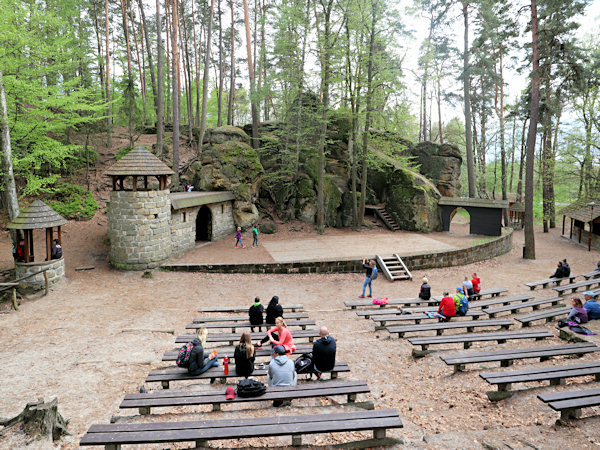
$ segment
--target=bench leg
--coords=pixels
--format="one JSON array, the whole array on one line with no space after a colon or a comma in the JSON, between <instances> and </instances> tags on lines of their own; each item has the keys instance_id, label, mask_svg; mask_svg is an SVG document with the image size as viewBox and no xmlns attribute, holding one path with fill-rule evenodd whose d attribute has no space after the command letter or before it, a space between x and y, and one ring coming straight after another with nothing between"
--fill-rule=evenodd
<instances>
[{"instance_id":1,"label":"bench leg","mask_svg":"<svg viewBox=\"0 0 600 450\"><path fill-rule=\"evenodd\" d=\"M540 358L540 362L544 362L550 359L550 357L548 356L543 356L541 357Z\"/></svg>"},{"instance_id":2,"label":"bench leg","mask_svg":"<svg viewBox=\"0 0 600 450\"><path fill-rule=\"evenodd\" d=\"M292 446L293 446L297 447L302 446L302 435L292 435Z\"/></svg>"},{"instance_id":3,"label":"bench leg","mask_svg":"<svg viewBox=\"0 0 600 450\"><path fill-rule=\"evenodd\" d=\"M598 374L595 374L595 380L596 382L600 382L600 373L596 373Z\"/></svg>"},{"instance_id":4,"label":"bench leg","mask_svg":"<svg viewBox=\"0 0 600 450\"><path fill-rule=\"evenodd\" d=\"M513 365L513 360L503 360L505 361L501 361L501 367L509 367Z\"/></svg>"},{"instance_id":5,"label":"bench leg","mask_svg":"<svg viewBox=\"0 0 600 450\"><path fill-rule=\"evenodd\" d=\"M415 324L420 324L421 323L421 319L415 319Z\"/></svg>"},{"instance_id":6,"label":"bench leg","mask_svg":"<svg viewBox=\"0 0 600 450\"><path fill-rule=\"evenodd\" d=\"M207 447L207 441L202 439L199 439L195 441L195 444L196 448L203 448Z\"/></svg>"},{"instance_id":7,"label":"bench leg","mask_svg":"<svg viewBox=\"0 0 600 450\"><path fill-rule=\"evenodd\" d=\"M545 319L546 323L553 322L554 322L554 317L548 317Z\"/></svg>"},{"instance_id":8,"label":"bench leg","mask_svg":"<svg viewBox=\"0 0 600 450\"><path fill-rule=\"evenodd\" d=\"M351 306L351 309L356 309L356 306Z\"/></svg>"},{"instance_id":9,"label":"bench leg","mask_svg":"<svg viewBox=\"0 0 600 450\"><path fill-rule=\"evenodd\" d=\"M212 405L213 409L211 410L216 411L221 411L221 404L219 403L213 403Z\"/></svg>"},{"instance_id":10,"label":"bench leg","mask_svg":"<svg viewBox=\"0 0 600 450\"><path fill-rule=\"evenodd\" d=\"M454 364L453 369L454 369L453 373L457 373L465 370L465 364Z\"/></svg>"},{"instance_id":11,"label":"bench leg","mask_svg":"<svg viewBox=\"0 0 600 450\"><path fill-rule=\"evenodd\" d=\"M352 403L356 401L356 393L352 393L354 394L348 394L347 399L348 403Z\"/></svg>"},{"instance_id":12,"label":"bench leg","mask_svg":"<svg viewBox=\"0 0 600 450\"><path fill-rule=\"evenodd\" d=\"M368 320L370 317L369 315L365 315L364 318Z\"/></svg>"},{"instance_id":13,"label":"bench leg","mask_svg":"<svg viewBox=\"0 0 600 450\"><path fill-rule=\"evenodd\" d=\"M531 291L535 290L535 286L530 286L530 290L533 290Z\"/></svg>"},{"instance_id":14,"label":"bench leg","mask_svg":"<svg viewBox=\"0 0 600 450\"><path fill-rule=\"evenodd\" d=\"M119 444L109 444L105 445L105 450L121 450L121 445Z\"/></svg>"},{"instance_id":15,"label":"bench leg","mask_svg":"<svg viewBox=\"0 0 600 450\"><path fill-rule=\"evenodd\" d=\"M542 286L544 290L548 285L548 283L543 283ZM562 281L557 280L556 282L558 286L560 286L560 282Z\"/></svg>"},{"instance_id":16,"label":"bench leg","mask_svg":"<svg viewBox=\"0 0 600 450\"><path fill-rule=\"evenodd\" d=\"M508 341L505 339L498 339L497 342L499 344L504 344Z\"/></svg>"},{"instance_id":17,"label":"bench leg","mask_svg":"<svg viewBox=\"0 0 600 450\"><path fill-rule=\"evenodd\" d=\"M523 328L528 327L530 326L530 322L522 322L521 324Z\"/></svg>"},{"instance_id":18,"label":"bench leg","mask_svg":"<svg viewBox=\"0 0 600 450\"><path fill-rule=\"evenodd\" d=\"M222 377L221 379L220 377L220 382L221 384L225 384L226 382L226 377Z\"/></svg>"},{"instance_id":19,"label":"bench leg","mask_svg":"<svg viewBox=\"0 0 600 450\"><path fill-rule=\"evenodd\" d=\"M235 333L236 332L236 328L234 327L232 327L232 333Z\"/></svg>"},{"instance_id":20,"label":"bench leg","mask_svg":"<svg viewBox=\"0 0 600 450\"><path fill-rule=\"evenodd\" d=\"M497 385L498 387L498 392L505 392L509 391L511 387L511 383L501 383Z\"/></svg>"},{"instance_id":21,"label":"bench leg","mask_svg":"<svg viewBox=\"0 0 600 450\"><path fill-rule=\"evenodd\" d=\"M544 337L537 337L536 336L535 341L541 341L545 339Z\"/></svg>"},{"instance_id":22,"label":"bench leg","mask_svg":"<svg viewBox=\"0 0 600 450\"><path fill-rule=\"evenodd\" d=\"M488 313L489 318L495 318L495 314L497 313Z\"/></svg>"},{"instance_id":23,"label":"bench leg","mask_svg":"<svg viewBox=\"0 0 600 450\"><path fill-rule=\"evenodd\" d=\"M373 438L376 439L384 439L386 436L386 429L384 428L377 428L373 429Z\"/></svg>"},{"instance_id":24,"label":"bench leg","mask_svg":"<svg viewBox=\"0 0 600 450\"><path fill-rule=\"evenodd\" d=\"M471 348L472 344L472 342L464 342L464 349L468 349Z\"/></svg>"},{"instance_id":25,"label":"bench leg","mask_svg":"<svg viewBox=\"0 0 600 450\"><path fill-rule=\"evenodd\" d=\"M443 330L442 329L438 329L437 331L436 329L436 334L437 336L441 336L443 334Z\"/></svg>"},{"instance_id":26,"label":"bench leg","mask_svg":"<svg viewBox=\"0 0 600 450\"><path fill-rule=\"evenodd\" d=\"M581 409L579 408L571 408L567 409L561 410L561 420L563 420L576 419L581 417Z\"/></svg>"},{"instance_id":27,"label":"bench leg","mask_svg":"<svg viewBox=\"0 0 600 450\"><path fill-rule=\"evenodd\" d=\"M380 324L381 327L385 327L386 323L385 321L381 321Z\"/></svg>"},{"instance_id":28,"label":"bench leg","mask_svg":"<svg viewBox=\"0 0 600 450\"><path fill-rule=\"evenodd\" d=\"M540 305L534 305L532 308L533 311L539 310L540 309Z\"/></svg>"},{"instance_id":29,"label":"bench leg","mask_svg":"<svg viewBox=\"0 0 600 450\"><path fill-rule=\"evenodd\" d=\"M301 328L302 330L306 330L306 325L302 325Z\"/></svg>"},{"instance_id":30,"label":"bench leg","mask_svg":"<svg viewBox=\"0 0 600 450\"><path fill-rule=\"evenodd\" d=\"M474 332L474 327L467 327L467 333L470 333Z\"/></svg>"},{"instance_id":31,"label":"bench leg","mask_svg":"<svg viewBox=\"0 0 600 450\"><path fill-rule=\"evenodd\" d=\"M332 371L331 374L331 379L337 379L338 377L338 372L334 371Z\"/></svg>"},{"instance_id":32,"label":"bench leg","mask_svg":"<svg viewBox=\"0 0 600 450\"><path fill-rule=\"evenodd\" d=\"M139 410L139 414L142 415L150 415L151 408L149 407L140 407Z\"/></svg>"},{"instance_id":33,"label":"bench leg","mask_svg":"<svg viewBox=\"0 0 600 450\"><path fill-rule=\"evenodd\" d=\"M421 346L421 350L424 351L428 350L429 346L429 344L422 344ZM599 377L600 375L600 374L598 375Z\"/></svg>"},{"instance_id":34,"label":"bench leg","mask_svg":"<svg viewBox=\"0 0 600 450\"><path fill-rule=\"evenodd\" d=\"M559 378L555 379L551 379L550 381L550 385L552 386L565 385L565 379L563 378Z\"/></svg>"},{"instance_id":35,"label":"bench leg","mask_svg":"<svg viewBox=\"0 0 600 450\"><path fill-rule=\"evenodd\" d=\"M398 333L398 336L399 338L403 338L404 337L404 333Z\"/></svg>"},{"instance_id":36,"label":"bench leg","mask_svg":"<svg viewBox=\"0 0 600 450\"><path fill-rule=\"evenodd\" d=\"M169 381L162 381L161 384L163 389L169 389Z\"/></svg>"}]
</instances>

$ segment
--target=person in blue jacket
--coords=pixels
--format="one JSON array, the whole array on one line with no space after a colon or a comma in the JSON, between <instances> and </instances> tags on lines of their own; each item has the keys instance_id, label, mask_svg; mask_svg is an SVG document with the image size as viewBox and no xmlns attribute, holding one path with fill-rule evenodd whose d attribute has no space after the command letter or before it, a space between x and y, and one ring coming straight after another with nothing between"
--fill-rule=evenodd
<instances>
[{"instance_id":1,"label":"person in blue jacket","mask_svg":"<svg viewBox=\"0 0 600 450\"><path fill-rule=\"evenodd\" d=\"M596 300L597 294L591 291L585 291L584 294L586 302L583 306L587 311L588 320L600 319L600 305Z\"/></svg>"}]
</instances>

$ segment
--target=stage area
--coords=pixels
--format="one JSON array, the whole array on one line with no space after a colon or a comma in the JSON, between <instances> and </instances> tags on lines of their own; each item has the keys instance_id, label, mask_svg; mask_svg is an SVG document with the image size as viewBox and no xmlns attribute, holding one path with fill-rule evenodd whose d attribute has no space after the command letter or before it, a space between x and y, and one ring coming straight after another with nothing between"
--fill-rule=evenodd
<instances>
[{"instance_id":1,"label":"stage area","mask_svg":"<svg viewBox=\"0 0 600 450\"><path fill-rule=\"evenodd\" d=\"M318 234L312 226L298 223L280 225L277 233L269 235L263 234L259 235L259 246L253 249L251 233L245 233L242 239L247 248L235 248L235 235L213 242L198 243L195 249L187 252L179 258L171 260L175 263L183 264L220 263L249 263L307 261L339 259L359 259L377 254L388 255L395 253L404 255L455 249L469 246L491 239L485 236L469 235L469 223L459 223L455 220L452 225L452 232L427 233L395 232L380 228L359 232L351 232L347 230L329 229L323 234Z\"/></svg>"}]
</instances>

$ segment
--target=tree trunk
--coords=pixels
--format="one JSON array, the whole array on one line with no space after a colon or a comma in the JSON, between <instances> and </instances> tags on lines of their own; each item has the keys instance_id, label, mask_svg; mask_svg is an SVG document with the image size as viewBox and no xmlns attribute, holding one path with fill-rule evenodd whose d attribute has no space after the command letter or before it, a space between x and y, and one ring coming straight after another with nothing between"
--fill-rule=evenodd
<instances>
[{"instance_id":1,"label":"tree trunk","mask_svg":"<svg viewBox=\"0 0 600 450\"><path fill-rule=\"evenodd\" d=\"M218 91L217 119L217 125L218 127L222 126L222 108L223 100L222 102L223 92L224 79L223 68L223 42L222 21L221 0L218 0L217 7L219 30L219 58Z\"/></svg>"},{"instance_id":2,"label":"tree trunk","mask_svg":"<svg viewBox=\"0 0 600 450\"><path fill-rule=\"evenodd\" d=\"M163 114L163 59L162 36L162 23L160 13L160 0L156 0L156 17L157 39L157 60L156 101L157 127L157 143L156 154L159 156L164 155L163 142L164 125Z\"/></svg>"},{"instance_id":3,"label":"tree trunk","mask_svg":"<svg viewBox=\"0 0 600 450\"><path fill-rule=\"evenodd\" d=\"M503 48L501 44L499 47L499 67L500 81L499 79L500 101L499 115L500 123L500 137L501 159L501 177L502 199L507 201L507 174L506 161L505 138L504 102L504 92L503 85L504 87L503 70ZM505 226L508 225L508 212L506 208L503 211L503 217Z\"/></svg>"},{"instance_id":4,"label":"tree trunk","mask_svg":"<svg viewBox=\"0 0 600 450\"><path fill-rule=\"evenodd\" d=\"M139 7L142 21L142 25L144 30L144 37L146 44L148 62L151 78L152 89L154 101L155 111L157 118L159 114L158 109L158 100L157 84L154 69L153 59L152 52L152 48L150 44L150 39L146 20L145 16L144 7L142 0L138 0ZM157 26L157 42L161 42L159 36L161 32L161 28ZM157 17L157 24L161 20Z\"/></svg>"},{"instance_id":5,"label":"tree trunk","mask_svg":"<svg viewBox=\"0 0 600 450\"><path fill-rule=\"evenodd\" d=\"M463 89L465 117L465 129L466 149L469 198L476 198L476 180L474 163L473 146L472 126L471 119L471 110L469 62L469 38L468 1L462 1L464 24L464 41L463 64Z\"/></svg>"},{"instance_id":6,"label":"tree trunk","mask_svg":"<svg viewBox=\"0 0 600 450\"><path fill-rule=\"evenodd\" d=\"M255 86L255 82L254 63L252 53L250 27L248 8L247 0L243 0L245 26L246 30L246 46L247 52L249 73L250 89L250 98L252 122L252 147L256 149L259 145L258 140L258 114L256 97Z\"/></svg>"},{"instance_id":7,"label":"tree trunk","mask_svg":"<svg viewBox=\"0 0 600 450\"><path fill-rule=\"evenodd\" d=\"M183 16L179 22L180 27L183 31L183 40L184 44L183 48L184 75L186 86L186 101L188 120L188 145L192 148L194 148L193 124L193 111L192 88L192 77L189 48L188 41L189 41L188 36L187 28L185 25L185 4L184 2L182 9Z\"/></svg>"},{"instance_id":8,"label":"tree trunk","mask_svg":"<svg viewBox=\"0 0 600 450\"><path fill-rule=\"evenodd\" d=\"M235 93L235 21L233 0L230 0L231 16L231 28L230 71L230 86L228 100L228 111L227 124L233 126L234 124L234 117L233 113Z\"/></svg>"},{"instance_id":9,"label":"tree trunk","mask_svg":"<svg viewBox=\"0 0 600 450\"><path fill-rule=\"evenodd\" d=\"M558 110L556 117L556 123L554 129L554 135L553 146L549 161L549 174L551 182L549 186L548 192L549 196L549 228L556 228L555 196L554 185L554 179L555 159L557 154L558 144L558 134L560 122L562 111L562 105Z\"/></svg>"},{"instance_id":10,"label":"tree trunk","mask_svg":"<svg viewBox=\"0 0 600 450\"><path fill-rule=\"evenodd\" d=\"M443 135L442 115L441 110L441 95L440 76L438 76L437 79L437 98L438 114L438 118L439 136L440 144L442 145L444 144Z\"/></svg>"},{"instance_id":11,"label":"tree trunk","mask_svg":"<svg viewBox=\"0 0 600 450\"><path fill-rule=\"evenodd\" d=\"M110 28L109 30L108 0L105 0L105 39L106 61L106 91L107 113L107 147L111 149L112 143L112 110L111 103L110 80L110 55L109 40Z\"/></svg>"},{"instance_id":12,"label":"tree trunk","mask_svg":"<svg viewBox=\"0 0 600 450\"><path fill-rule=\"evenodd\" d=\"M198 127L200 124L200 78L199 80L200 66L201 50L200 48L201 42L198 42L196 32L196 15L194 9L194 1L191 1L192 25L193 32L194 52L195 71L196 93L195 123ZM201 152L202 147L202 143L200 140L198 152Z\"/></svg>"},{"instance_id":13,"label":"tree trunk","mask_svg":"<svg viewBox=\"0 0 600 450\"><path fill-rule=\"evenodd\" d=\"M128 129L129 145L132 150L133 148L133 123L134 119L133 114L135 100L133 90L134 87L133 82L132 71L131 52L129 40L129 30L127 20L127 5L123 2L127 0L121 0L120 4L122 13L122 19L126 45L127 63L127 90L124 95L128 105Z\"/></svg>"},{"instance_id":14,"label":"tree trunk","mask_svg":"<svg viewBox=\"0 0 600 450\"><path fill-rule=\"evenodd\" d=\"M545 95L546 107L543 116L543 122L544 126L542 146L542 168L541 172L542 184L543 220L543 233L549 233L549 211L550 207L549 202L549 186L552 182L549 172L549 165L551 156L552 134L552 115L550 111L550 67L548 66L545 75Z\"/></svg>"},{"instance_id":15,"label":"tree trunk","mask_svg":"<svg viewBox=\"0 0 600 450\"><path fill-rule=\"evenodd\" d=\"M205 56L203 77L202 98L201 118L200 123L199 140L200 144L198 153L200 153L204 137L206 126L207 104L209 87L210 53L212 38L212 31L214 7L215 0L211 0L209 14L207 33L207 37L205 47Z\"/></svg>"},{"instance_id":16,"label":"tree trunk","mask_svg":"<svg viewBox=\"0 0 600 450\"><path fill-rule=\"evenodd\" d=\"M535 148L539 110L539 97L540 85L539 62L538 35L537 0L531 0L531 21L532 43L532 79L530 109L530 122L527 141L525 191L525 205L524 224L525 246L524 255L526 259L535 259L535 247L534 224L533 210L534 190L534 178Z\"/></svg>"},{"instance_id":17,"label":"tree trunk","mask_svg":"<svg viewBox=\"0 0 600 450\"><path fill-rule=\"evenodd\" d=\"M133 40L135 45L138 67L140 79L140 85L142 94L143 122L145 126L147 119L147 114L146 105L147 101L146 84L145 69L143 63L143 59L140 55L136 31L135 30L135 24L133 12L133 5L129 2L129 14L131 22L131 28L133 36ZM143 55L143 48L142 50L142 57Z\"/></svg>"},{"instance_id":18,"label":"tree trunk","mask_svg":"<svg viewBox=\"0 0 600 450\"><path fill-rule=\"evenodd\" d=\"M3 74L0 68L0 148L2 152L2 173L3 183L2 196L3 202L6 206L10 222L14 220L20 213L13 170L12 157L12 151L5 89L3 81Z\"/></svg>"},{"instance_id":19,"label":"tree trunk","mask_svg":"<svg viewBox=\"0 0 600 450\"><path fill-rule=\"evenodd\" d=\"M516 144L515 140L516 136L516 123L517 119L516 114L513 119L513 123L511 141L512 142L511 147L511 162L510 171L509 192L513 192L513 182L514 168L515 156Z\"/></svg>"},{"instance_id":20,"label":"tree trunk","mask_svg":"<svg viewBox=\"0 0 600 450\"><path fill-rule=\"evenodd\" d=\"M102 94L102 100L106 101L105 81L104 74L103 52L102 47L102 40L100 36L100 31L97 12L96 3L91 3L93 4L94 18L94 25L97 43L97 55L99 66L99 75L100 81L102 88L101 90Z\"/></svg>"},{"instance_id":21,"label":"tree trunk","mask_svg":"<svg viewBox=\"0 0 600 450\"><path fill-rule=\"evenodd\" d=\"M0 424L7 428L19 425L22 425L22 429L26 434L35 438L49 438L53 441L59 440L64 435L69 435L67 430L68 420L65 420L58 411L57 402L57 397L49 402L45 403L42 397L38 401L27 403L23 411L17 416L11 419L0 421Z\"/></svg>"},{"instance_id":22,"label":"tree trunk","mask_svg":"<svg viewBox=\"0 0 600 450\"><path fill-rule=\"evenodd\" d=\"M526 118L523 123L522 133L521 138L521 144L520 159L518 180L517 187L517 201L522 203L523 199L523 175L525 159L526 140L526 136L525 132L527 128L528 117Z\"/></svg>"},{"instance_id":23,"label":"tree trunk","mask_svg":"<svg viewBox=\"0 0 600 450\"><path fill-rule=\"evenodd\" d=\"M172 22L171 24L172 76L173 126L173 169L174 173L172 181L174 190L178 190L179 186L179 146L180 124L180 106L179 77L179 63L178 38L177 34L178 26L178 5L177 0L172 0L171 9L171 14Z\"/></svg>"}]
</instances>

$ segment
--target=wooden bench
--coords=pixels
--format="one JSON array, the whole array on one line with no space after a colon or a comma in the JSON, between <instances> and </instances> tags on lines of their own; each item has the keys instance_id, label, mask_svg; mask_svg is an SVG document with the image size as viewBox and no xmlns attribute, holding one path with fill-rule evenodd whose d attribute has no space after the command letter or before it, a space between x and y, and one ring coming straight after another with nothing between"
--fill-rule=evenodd
<instances>
[{"instance_id":1,"label":"wooden bench","mask_svg":"<svg viewBox=\"0 0 600 450\"><path fill-rule=\"evenodd\" d=\"M164 390L169 388L170 382L175 381L209 379L211 383L218 379L224 383L229 378L240 378L235 372L235 365L230 363L229 366L229 373L225 375L221 364L219 367L214 367L199 375L193 376L188 373L187 369L177 367L165 369L154 370L150 372L146 379L146 382L160 382ZM331 379L336 379L339 373L344 372L349 372L350 370L347 363L343 362L337 362L331 372ZM261 377L267 375L267 367L264 369L255 369L252 374L253 377Z\"/></svg>"},{"instance_id":2,"label":"wooden bench","mask_svg":"<svg viewBox=\"0 0 600 450\"><path fill-rule=\"evenodd\" d=\"M529 287L531 290L535 290L536 287L541 285L544 290L549 284L554 283L559 287L562 281L569 280L569 283L573 283L574 281L579 275L570 275L569 277L557 278L550 278L533 282L524 283L524 285Z\"/></svg>"},{"instance_id":3,"label":"wooden bench","mask_svg":"<svg viewBox=\"0 0 600 450\"><path fill-rule=\"evenodd\" d=\"M271 347L269 345L268 348L256 349L255 347L255 357L271 357L272 353ZM176 361L179 351L180 350L166 351L163 356L162 361ZM219 358L224 358L226 356L230 359L234 357L234 348L228 349L219 349L218 354ZM303 353L312 352L313 347L306 345L299 345L293 353L298 355Z\"/></svg>"},{"instance_id":4,"label":"wooden bench","mask_svg":"<svg viewBox=\"0 0 600 450\"><path fill-rule=\"evenodd\" d=\"M347 432L372 430L374 439L385 439L387 429L404 427L396 409L389 409L328 414L283 416L278 415L269 419L264 417L172 422L149 422L118 424L92 425L80 441L80 445L103 445L109 450L119 450L122 444L139 444L179 442L194 442L197 447L203 447L208 440L236 439L291 435L293 446L302 446L301 435L340 432Z\"/></svg>"},{"instance_id":5,"label":"wooden bench","mask_svg":"<svg viewBox=\"0 0 600 450\"><path fill-rule=\"evenodd\" d=\"M582 274L581 276L585 278L585 280L589 280L591 277L592 279L599 278L600 276L600 270L595 270L590 272Z\"/></svg>"},{"instance_id":6,"label":"wooden bench","mask_svg":"<svg viewBox=\"0 0 600 450\"><path fill-rule=\"evenodd\" d=\"M425 300L418 298L392 299L388 299L388 304L375 305L372 303L372 299L365 300L351 301L345 301L344 305L353 309L364 306L367 307L380 306L378 307L382 308L401 305L402 306L419 305L438 305L442 299L439 297L433 297L429 300Z\"/></svg>"},{"instance_id":7,"label":"wooden bench","mask_svg":"<svg viewBox=\"0 0 600 450\"><path fill-rule=\"evenodd\" d=\"M244 315L224 316L201 317L192 319L194 323L200 323L223 322L237 322L239 321L244 322L249 320L248 314ZM285 319L286 321L294 319L306 319L310 316L305 312L298 312L296 313L289 313L285 314ZM262 324L263 327L268 325Z\"/></svg>"},{"instance_id":8,"label":"wooden bench","mask_svg":"<svg viewBox=\"0 0 600 450\"><path fill-rule=\"evenodd\" d=\"M212 405L214 411L219 411L223 403L238 403L280 400L288 400L343 395L347 396L348 403L355 402L357 394L371 392L365 381L332 381L330 382L306 383L294 386L285 386L267 387L266 393L258 397L243 398L238 396L230 401L225 399L225 388L219 390L175 390L159 391L151 393L127 394L118 408L138 408L141 415L151 414L151 408L160 407L199 405Z\"/></svg>"},{"instance_id":9,"label":"wooden bench","mask_svg":"<svg viewBox=\"0 0 600 450\"><path fill-rule=\"evenodd\" d=\"M443 355L439 357L448 365L454 365L454 373L464 370L466 364L471 364L493 362L500 362L501 367L510 367L516 359L525 359L540 358L540 362L546 361L554 356L576 355L579 356L600 350L595 344L589 343L565 344L564 345L532 348L508 349L496 351L472 353Z\"/></svg>"},{"instance_id":10,"label":"wooden bench","mask_svg":"<svg viewBox=\"0 0 600 450\"><path fill-rule=\"evenodd\" d=\"M486 295L490 295L492 297L496 297L503 293L507 292L507 289L503 288L489 288L491 289L481 290L480 292L470 296L470 299L475 300L479 299Z\"/></svg>"},{"instance_id":11,"label":"wooden bench","mask_svg":"<svg viewBox=\"0 0 600 450\"><path fill-rule=\"evenodd\" d=\"M514 322L511 320L502 319L504 320L482 320L472 321L450 322L438 322L415 325L391 326L386 329L391 333L397 333L401 339L406 333L435 330L437 335L442 335L443 331L453 329L466 328L467 332L469 333L474 331L475 327L488 327L499 326L503 329L508 329Z\"/></svg>"},{"instance_id":12,"label":"wooden bench","mask_svg":"<svg viewBox=\"0 0 600 450\"><path fill-rule=\"evenodd\" d=\"M508 305L495 308L490 308L484 310L488 315L491 318L495 317L496 314L509 311L512 315L522 309L528 308L532 308L534 311L539 310L541 305L548 305L555 306L562 302L564 298L556 296L558 297L554 297L542 299L526 301L522 303L514 305Z\"/></svg>"},{"instance_id":13,"label":"wooden bench","mask_svg":"<svg viewBox=\"0 0 600 450\"><path fill-rule=\"evenodd\" d=\"M438 318L431 318L424 313L416 313L412 314L382 315L378 315L370 319L373 321L380 324L376 329L381 329L385 328L386 323L390 322L394 323L401 322L411 322L417 324L424 320L427 321L438 321ZM455 321L465 317L468 320L476 320L480 317L485 315L485 311L469 310L465 316L453 316L450 321ZM429 312L438 312L434 310Z\"/></svg>"},{"instance_id":14,"label":"wooden bench","mask_svg":"<svg viewBox=\"0 0 600 450\"><path fill-rule=\"evenodd\" d=\"M548 331L539 329L539 330L517 331L488 333L466 334L430 337L419 337L407 338L412 345L416 346L420 345L422 350L427 350L430 345L452 344L459 343L463 343L465 349L470 348L473 342L478 342L495 341L499 344L505 343L509 340L524 339L531 339L540 340L555 336Z\"/></svg>"},{"instance_id":15,"label":"wooden bench","mask_svg":"<svg viewBox=\"0 0 600 450\"><path fill-rule=\"evenodd\" d=\"M551 385L555 385L564 384L565 378L588 376L594 375L596 381L600 381L600 361L593 361L591 362L562 366L540 367L523 370L498 372L492 372L480 373L479 376L489 383L498 387L498 392L487 392L488 398L493 401L499 400L510 397L513 393L509 391L513 383L525 383L537 381L549 381Z\"/></svg>"},{"instance_id":16,"label":"wooden bench","mask_svg":"<svg viewBox=\"0 0 600 450\"><path fill-rule=\"evenodd\" d=\"M570 307L563 307L559 308L551 309L533 313L527 315L515 317L515 319L522 324L522 327L528 327L532 321L545 319L546 322L552 322L555 318L559 316L568 315L572 308Z\"/></svg>"},{"instance_id":17,"label":"wooden bench","mask_svg":"<svg viewBox=\"0 0 600 450\"><path fill-rule=\"evenodd\" d=\"M561 413L561 420L575 419L581 417L581 409L587 407L591 407L600 405L600 389L596 388L595 389L579 390L574 390L544 394L539 394L537 398L549 405L552 409Z\"/></svg>"},{"instance_id":18,"label":"wooden bench","mask_svg":"<svg viewBox=\"0 0 600 450\"><path fill-rule=\"evenodd\" d=\"M197 312L206 313L233 313L248 312L250 306L243 306L239 307L233 306L228 306L226 307L207 307L199 308ZM286 305L281 305L284 311L286 310L290 310L294 312L305 309L302 304L288 304Z\"/></svg>"},{"instance_id":19,"label":"wooden bench","mask_svg":"<svg viewBox=\"0 0 600 450\"><path fill-rule=\"evenodd\" d=\"M230 346L240 341L241 333L208 333L206 341L208 343L218 343L227 342ZM309 342L313 342L314 338L319 336L319 330L299 330L291 332L294 340L304 338L308 338ZM182 335L177 337L175 343L185 344L191 341L196 337L193 335Z\"/></svg>"},{"instance_id":20,"label":"wooden bench","mask_svg":"<svg viewBox=\"0 0 600 450\"><path fill-rule=\"evenodd\" d=\"M252 326L249 321L247 322L222 322L200 323L194 323L186 325L186 329L197 329L201 328L216 329L220 329L222 328L231 329L232 334L236 332L236 329L243 328L249 328ZM290 327L301 327L302 330L306 330L306 326L316 326L315 321L311 320L292 320L285 323ZM258 326L254 326L252 327L258 328Z\"/></svg>"},{"instance_id":21,"label":"wooden bench","mask_svg":"<svg viewBox=\"0 0 600 450\"><path fill-rule=\"evenodd\" d=\"M594 285L600 286L600 279L588 279L590 280L582 281L562 286L558 286L551 289L555 290L559 295L563 296L565 291L571 291L571 293L575 293L578 289L582 287L586 288L590 288Z\"/></svg>"}]
</instances>

